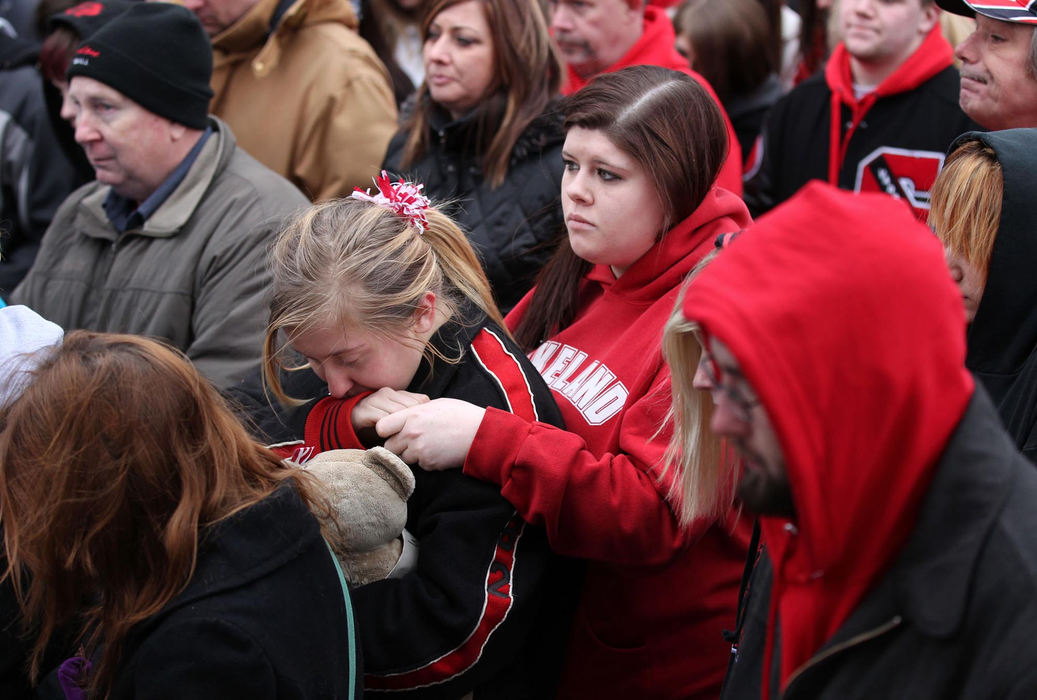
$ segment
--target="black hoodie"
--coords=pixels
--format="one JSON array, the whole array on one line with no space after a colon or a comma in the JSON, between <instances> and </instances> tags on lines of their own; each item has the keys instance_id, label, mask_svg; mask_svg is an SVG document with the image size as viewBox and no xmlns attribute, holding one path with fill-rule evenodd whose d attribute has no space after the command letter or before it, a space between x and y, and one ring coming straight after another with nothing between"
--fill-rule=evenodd
<instances>
[{"instance_id":1,"label":"black hoodie","mask_svg":"<svg viewBox=\"0 0 1037 700\"><path fill-rule=\"evenodd\" d=\"M952 147L951 151L964 140L978 140L990 146L996 153L1001 165L1004 184L1000 224L993 248L986 285L974 319L968 330L966 365L983 384L991 396L1006 428L1023 454L1033 462L1037 462L1037 272L1034 267L1037 263L1037 171L1032 167L1037 158L1037 128L1008 130L986 133L972 132L962 135Z\"/></svg>"}]
</instances>

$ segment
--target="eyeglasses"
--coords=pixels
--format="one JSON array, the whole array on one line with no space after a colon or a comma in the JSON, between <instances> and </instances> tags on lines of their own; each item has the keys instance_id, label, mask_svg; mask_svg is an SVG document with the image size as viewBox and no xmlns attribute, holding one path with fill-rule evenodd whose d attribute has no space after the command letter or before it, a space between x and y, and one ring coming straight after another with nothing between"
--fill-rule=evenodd
<instances>
[{"instance_id":1,"label":"eyeglasses","mask_svg":"<svg viewBox=\"0 0 1037 700\"><path fill-rule=\"evenodd\" d=\"M744 423L750 423L752 419L752 410L761 404L759 397L747 397L740 389L724 384L721 378L722 373L718 364L713 356L703 349L699 364L706 376L711 386L710 390L715 404L719 404L718 392L727 396L731 403L731 408L735 418Z\"/></svg>"}]
</instances>

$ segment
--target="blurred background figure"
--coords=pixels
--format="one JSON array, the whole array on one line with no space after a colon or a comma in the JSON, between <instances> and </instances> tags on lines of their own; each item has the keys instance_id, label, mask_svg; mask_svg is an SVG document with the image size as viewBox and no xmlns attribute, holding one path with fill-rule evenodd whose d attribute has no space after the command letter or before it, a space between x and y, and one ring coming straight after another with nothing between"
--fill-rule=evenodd
<instances>
[{"instance_id":1,"label":"blurred background figure","mask_svg":"<svg viewBox=\"0 0 1037 700\"><path fill-rule=\"evenodd\" d=\"M76 187L94 179L94 170L81 147L75 140L70 111L63 111L63 103L68 91L66 72L79 45L86 38L133 5L135 0L112 0L77 2L70 3L66 0L43 0L38 7L43 42L40 51L39 68L44 81L44 90L50 121L63 153L73 168Z\"/></svg>"},{"instance_id":2,"label":"blurred background figure","mask_svg":"<svg viewBox=\"0 0 1037 700\"><path fill-rule=\"evenodd\" d=\"M690 75L656 66L640 65L602 74L565 101L565 166L562 189L567 235L538 278L536 288L505 318L517 341L550 386L565 422L565 431L503 411L445 398L418 404L381 418L375 426L388 448L426 469L462 468L463 474L493 483L530 524L543 524L555 552L589 560L567 651L560 698L716 699L731 652L717 631L732 626L749 533L735 525L731 508L684 528L675 514L680 504L671 498L675 469L664 470L671 379L662 358L661 338L683 281L720 235L741 230L751 223L744 203L732 192L714 185L725 158L725 122L711 94ZM723 454L714 444L704 454Z\"/></svg>"},{"instance_id":3,"label":"blurred background figure","mask_svg":"<svg viewBox=\"0 0 1037 700\"><path fill-rule=\"evenodd\" d=\"M960 134L977 126L958 106L959 76L953 65L953 51L939 29L939 9L932 0L902 0L896 3L873 0L839 0L835 13L842 38L826 62L824 71L808 78L776 103L768 115L761 137L759 165L748 172L744 197L753 215L760 215L788 199L810 180L821 179L844 190L882 192L907 202L921 221L928 215L930 189L943 164L948 145Z\"/></svg>"},{"instance_id":4,"label":"blurred background figure","mask_svg":"<svg viewBox=\"0 0 1037 700\"><path fill-rule=\"evenodd\" d=\"M23 622L17 629L26 635L25 656L11 664L33 684L52 669L53 660L67 658L58 674L66 698L270 697L289 687L293 698L352 698L360 690L349 594L310 507L327 510L308 477L253 441L208 383L180 353L146 338L75 331L40 357L32 379L17 399L0 411L0 509L3 513L3 585L14 592ZM0 610L5 622L13 610Z\"/></svg>"},{"instance_id":5,"label":"blurred background figure","mask_svg":"<svg viewBox=\"0 0 1037 700\"><path fill-rule=\"evenodd\" d=\"M798 44L798 55L792 77L792 84L797 85L821 69L838 40L838 32L834 8L839 0L792 0L789 4L800 16L800 30Z\"/></svg>"},{"instance_id":6,"label":"blurred background figure","mask_svg":"<svg viewBox=\"0 0 1037 700\"><path fill-rule=\"evenodd\" d=\"M391 79L396 102L399 107L424 81L424 66L422 46L421 22L428 0L362 0L358 32L371 46L388 71Z\"/></svg>"},{"instance_id":7,"label":"blurred background figure","mask_svg":"<svg viewBox=\"0 0 1037 700\"><path fill-rule=\"evenodd\" d=\"M272 170L289 180L314 202L347 195L356 187L368 185L397 126L397 115L389 75L368 43L356 34L357 18L350 0L183 0L183 4L197 15L211 39L214 53L211 112L229 124L243 149Z\"/></svg>"},{"instance_id":8,"label":"blurred background figure","mask_svg":"<svg viewBox=\"0 0 1037 700\"><path fill-rule=\"evenodd\" d=\"M554 101L559 91L562 67L549 39L546 23L538 3L527 0L439 0L433 3L423 25L425 80L404 112L402 127L392 139L385 157L384 169L425 185L425 194L436 201L450 203L443 209L464 229L482 261L498 304L505 313L527 292L563 230L559 191L562 174L562 141L561 116Z\"/></svg>"},{"instance_id":9,"label":"blurred background figure","mask_svg":"<svg viewBox=\"0 0 1037 700\"><path fill-rule=\"evenodd\" d=\"M751 163L753 145L760 132L766 114L783 92L777 71L780 57L765 7L757 0L685 0L676 12L675 25L677 34L676 47L689 61L691 68L703 76L713 88L732 123L744 158Z\"/></svg>"},{"instance_id":10,"label":"blurred background figure","mask_svg":"<svg viewBox=\"0 0 1037 700\"><path fill-rule=\"evenodd\" d=\"M8 293L21 281L34 261L43 235L62 201L78 186L93 178L93 171L79 146L75 144L71 126L60 118L62 89L68 89L64 74L81 37L127 8L130 4L124 0L76 4L65 0L44 0L36 10L47 19L39 34L45 38L42 46L34 39L19 37L0 31L0 295ZM37 34L35 25L29 23L29 37ZM53 23L48 20L51 12L58 12Z\"/></svg>"},{"instance_id":11,"label":"blurred background figure","mask_svg":"<svg viewBox=\"0 0 1037 700\"><path fill-rule=\"evenodd\" d=\"M966 365L984 385L1017 447L1032 461L1037 463L1037 277L1032 273L1037 262L1037 240L1032 233L1037 225L1037 207L1031 194L1037 181L1032 169L1037 153L1037 129L1029 128L986 133L970 132L957 139L945 167L933 187L929 224L944 244L951 275L961 291L968 326Z\"/></svg>"}]
</instances>

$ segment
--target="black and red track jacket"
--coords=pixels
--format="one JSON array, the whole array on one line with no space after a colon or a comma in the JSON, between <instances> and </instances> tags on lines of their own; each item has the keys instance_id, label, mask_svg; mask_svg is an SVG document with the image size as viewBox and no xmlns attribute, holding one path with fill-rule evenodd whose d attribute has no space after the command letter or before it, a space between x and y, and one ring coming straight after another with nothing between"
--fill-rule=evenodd
<instances>
[{"instance_id":1,"label":"black and red track jacket","mask_svg":"<svg viewBox=\"0 0 1037 700\"><path fill-rule=\"evenodd\" d=\"M400 698L456 699L473 690L475 698L551 698L558 678L577 581L573 564L551 553L543 530L525 523L495 485L463 475L460 468L430 473L414 466L416 488L408 503L407 530L419 540L416 569L402 577L375 582L351 591L364 665L365 695L386 692ZM447 322L430 340L440 356L460 361L448 362L428 352L408 390L435 398L454 398L511 412L526 419L562 426L561 416L541 376L512 340L481 313L468 311L464 320ZM352 429L349 412L366 394L345 399L323 398L293 412L287 420L288 433L305 438L287 453L298 461L331 448L365 448Z\"/></svg>"}]
</instances>

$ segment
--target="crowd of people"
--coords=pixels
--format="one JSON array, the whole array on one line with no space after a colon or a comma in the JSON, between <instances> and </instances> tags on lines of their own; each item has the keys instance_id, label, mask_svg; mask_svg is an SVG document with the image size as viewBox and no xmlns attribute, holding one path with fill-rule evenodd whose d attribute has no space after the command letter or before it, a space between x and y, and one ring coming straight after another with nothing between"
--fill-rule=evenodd
<instances>
[{"instance_id":1,"label":"crowd of people","mask_svg":"<svg viewBox=\"0 0 1037 700\"><path fill-rule=\"evenodd\" d=\"M412 698L416 699L1037 698L1037 252L1030 156L1037 158L1037 1L999 0L38 0L32 10L0 4L0 696L14 698ZM399 456L407 521L377 545L389 564L372 579L352 580L340 533L378 530L393 503L345 513L309 461L345 465L353 454Z\"/></svg>"}]
</instances>

